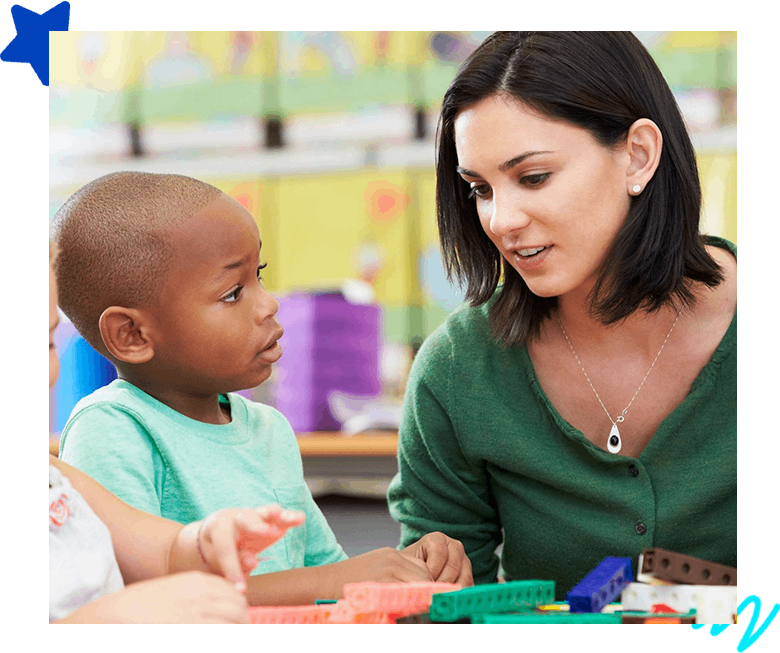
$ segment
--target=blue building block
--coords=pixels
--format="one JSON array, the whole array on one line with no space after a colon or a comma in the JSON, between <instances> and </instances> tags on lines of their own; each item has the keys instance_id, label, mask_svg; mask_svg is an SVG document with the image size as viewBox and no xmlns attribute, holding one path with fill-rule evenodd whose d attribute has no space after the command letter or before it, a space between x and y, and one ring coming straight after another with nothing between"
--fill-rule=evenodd
<instances>
[{"instance_id":1,"label":"blue building block","mask_svg":"<svg viewBox=\"0 0 780 653\"><path fill-rule=\"evenodd\" d=\"M607 557L590 572L571 590L567 594L567 601L570 607L570 612L600 612L604 606L610 603L618 597L626 585L633 581L633 576L631 558Z\"/></svg>"}]
</instances>

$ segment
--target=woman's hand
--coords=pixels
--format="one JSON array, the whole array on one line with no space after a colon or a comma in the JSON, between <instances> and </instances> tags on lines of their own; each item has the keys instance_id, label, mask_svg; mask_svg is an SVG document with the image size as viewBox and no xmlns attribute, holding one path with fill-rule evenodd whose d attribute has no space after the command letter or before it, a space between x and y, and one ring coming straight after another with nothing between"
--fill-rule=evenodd
<instances>
[{"instance_id":1,"label":"woman's hand","mask_svg":"<svg viewBox=\"0 0 780 653\"><path fill-rule=\"evenodd\" d=\"M433 532L426 535L416 542L402 550L403 554L422 560L426 565L433 579L440 582L457 583L464 587L474 585L471 563L460 541L449 537L440 532Z\"/></svg>"}]
</instances>

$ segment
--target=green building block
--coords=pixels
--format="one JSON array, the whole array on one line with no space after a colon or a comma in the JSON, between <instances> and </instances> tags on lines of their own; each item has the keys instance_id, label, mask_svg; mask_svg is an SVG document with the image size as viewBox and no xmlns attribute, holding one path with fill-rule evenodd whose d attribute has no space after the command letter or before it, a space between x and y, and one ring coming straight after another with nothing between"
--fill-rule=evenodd
<instances>
[{"instance_id":1,"label":"green building block","mask_svg":"<svg viewBox=\"0 0 780 653\"><path fill-rule=\"evenodd\" d=\"M554 599L555 581L535 580L525 580L470 587L458 591L434 594L429 613L432 620L437 621L452 622L462 617L480 614L527 611L537 606L551 603Z\"/></svg>"},{"instance_id":2,"label":"green building block","mask_svg":"<svg viewBox=\"0 0 780 653\"><path fill-rule=\"evenodd\" d=\"M479 614L471 616L471 623L494 624L560 624L564 623L575 624L621 624L621 615L604 613L572 613L561 611L537 611L530 613Z\"/></svg>"}]
</instances>

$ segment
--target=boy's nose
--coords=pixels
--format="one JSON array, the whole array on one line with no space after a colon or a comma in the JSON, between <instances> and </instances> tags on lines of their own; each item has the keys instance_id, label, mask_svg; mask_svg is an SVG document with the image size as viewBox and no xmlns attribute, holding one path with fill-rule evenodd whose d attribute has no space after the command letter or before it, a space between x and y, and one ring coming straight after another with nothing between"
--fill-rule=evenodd
<instances>
[{"instance_id":1,"label":"boy's nose","mask_svg":"<svg viewBox=\"0 0 780 653\"><path fill-rule=\"evenodd\" d=\"M277 299L263 288L261 286L259 299L256 307L258 320L261 322L267 318L276 315L279 309L280 305Z\"/></svg>"}]
</instances>

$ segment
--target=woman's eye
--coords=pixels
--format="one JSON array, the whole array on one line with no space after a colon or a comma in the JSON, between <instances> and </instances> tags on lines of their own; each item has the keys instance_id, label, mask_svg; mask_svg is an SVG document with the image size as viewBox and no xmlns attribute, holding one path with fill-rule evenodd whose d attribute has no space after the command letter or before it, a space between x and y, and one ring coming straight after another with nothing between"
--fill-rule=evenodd
<instances>
[{"instance_id":1,"label":"woman's eye","mask_svg":"<svg viewBox=\"0 0 780 653\"><path fill-rule=\"evenodd\" d=\"M488 195L490 191L490 186L486 185L471 186L470 192L468 196L469 199L476 197L484 197Z\"/></svg>"},{"instance_id":2,"label":"woman's eye","mask_svg":"<svg viewBox=\"0 0 780 653\"><path fill-rule=\"evenodd\" d=\"M256 274L258 280L262 280L262 277L260 273L261 271L262 270L266 268L268 264L266 263L265 263L258 266Z\"/></svg>"},{"instance_id":3,"label":"woman's eye","mask_svg":"<svg viewBox=\"0 0 780 653\"><path fill-rule=\"evenodd\" d=\"M528 186L538 186L545 182L549 177L551 173L540 173L526 176L521 179L521 183Z\"/></svg>"},{"instance_id":4,"label":"woman's eye","mask_svg":"<svg viewBox=\"0 0 780 653\"><path fill-rule=\"evenodd\" d=\"M541 173L528 175L521 178L519 183L527 187L538 187L545 183L551 175L551 173ZM492 191L489 185L485 184L475 185L470 187L470 191L468 195L469 199L476 198L488 198Z\"/></svg>"}]
</instances>

